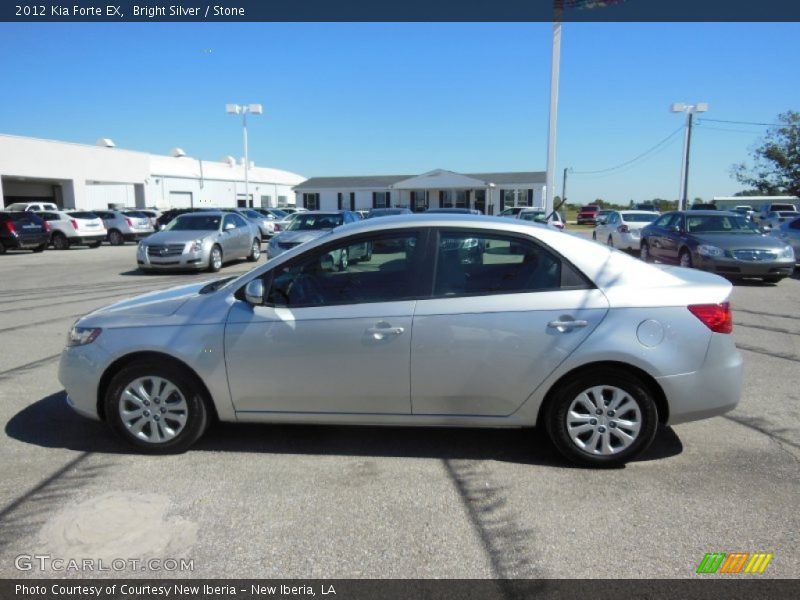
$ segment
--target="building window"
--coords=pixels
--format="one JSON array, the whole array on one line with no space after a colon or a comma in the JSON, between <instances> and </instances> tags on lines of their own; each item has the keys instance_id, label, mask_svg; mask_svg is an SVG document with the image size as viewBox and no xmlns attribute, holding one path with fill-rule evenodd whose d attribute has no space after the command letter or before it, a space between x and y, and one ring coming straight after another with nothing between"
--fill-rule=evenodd
<instances>
[{"instance_id":1,"label":"building window","mask_svg":"<svg viewBox=\"0 0 800 600\"><path fill-rule=\"evenodd\" d=\"M532 206L532 189L513 189L511 190L503 190L504 208L524 206Z\"/></svg>"},{"instance_id":2,"label":"building window","mask_svg":"<svg viewBox=\"0 0 800 600\"><path fill-rule=\"evenodd\" d=\"M475 190L474 208L478 210L485 215L486 212L486 190Z\"/></svg>"},{"instance_id":3,"label":"building window","mask_svg":"<svg viewBox=\"0 0 800 600\"><path fill-rule=\"evenodd\" d=\"M468 191L454 191L455 201L455 206L459 208L468 208Z\"/></svg>"},{"instance_id":4,"label":"building window","mask_svg":"<svg viewBox=\"0 0 800 600\"><path fill-rule=\"evenodd\" d=\"M288 196L278 196L278 207L284 207L289 206L288 200Z\"/></svg>"},{"instance_id":5,"label":"building window","mask_svg":"<svg viewBox=\"0 0 800 600\"><path fill-rule=\"evenodd\" d=\"M387 208L391 206L390 192L373 192L373 208Z\"/></svg>"},{"instance_id":6,"label":"building window","mask_svg":"<svg viewBox=\"0 0 800 600\"><path fill-rule=\"evenodd\" d=\"M428 206L427 191L411 191L411 210L414 212L423 212L427 210Z\"/></svg>"},{"instance_id":7,"label":"building window","mask_svg":"<svg viewBox=\"0 0 800 600\"><path fill-rule=\"evenodd\" d=\"M440 205L441 208L453 208L453 192L450 190L442 190L439 195Z\"/></svg>"},{"instance_id":8,"label":"building window","mask_svg":"<svg viewBox=\"0 0 800 600\"><path fill-rule=\"evenodd\" d=\"M320 202L320 193L303 193L302 197L303 207L309 210L319 210Z\"/></svg>"},{"instance_id":9,"label":"building window","mask_svg":"<svg viewBox=\"0 0 800 600\"><path fill-rule=\"evenodd\" d=\"M350 192L349 197L349 208L352 212L356 210L355 205L355 192Z\"/></svg>"},{"instance_id":10,"label":"building window","mask_svg":"<svg viewBox=\"0 0 800 600\"><path fill-rule=\"evenodd\" d=\"M266 208L270 207L271 203L271 196L267 195L262 195L261 198L261 206L262 208Z\"/></svg>"}]
</instances>

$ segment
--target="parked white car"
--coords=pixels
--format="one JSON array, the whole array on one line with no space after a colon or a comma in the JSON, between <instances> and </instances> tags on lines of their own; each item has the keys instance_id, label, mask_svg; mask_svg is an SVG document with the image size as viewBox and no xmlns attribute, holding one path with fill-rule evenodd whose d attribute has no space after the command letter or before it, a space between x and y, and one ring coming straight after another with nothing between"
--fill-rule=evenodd
<instances>
[{"instance_id":1,"label":"parked white car","mask_svg":"<svg viewBox=\"0 0 800 600\"><path fill-rule=\"evenodd\" d=\"M542 224L546 224L562 231L565 227L565 223L561 216L558 212L553 212L548 216L545 210L536 208L525 208L515 215L517 219L529 221Z\"/></svg>"},{"instance_id":2,"label":"parked white car","mask_svg":"<svg viewBox=\"0 0 800 600\"><path fill-rule=\"evenodd\" d=\"M25 212L48 211L54 211L59 210L56 204L44 202L33 202L29 203L13 203L5 208L4 210L14 212L21 211Z\"/></svg>"},{"instance_id":3,"label":"parked white car","mask_svg":"<svg viewBox=\"0 0 800 600\"><path fill-rule=\"evenodd\" d=\"M128 241L136 241L148 236L154 232L154 228L148 216L140 212L133 210L109 210L107 211L94 211L103 221L107 231L107 239L111 245L121 245Z\"/></svg>"},{"instance_id":4,"label":"parked white car","mask_svg":"<svg viewBox=\"0 0 800 600\"><path fill-rule=\"evenodd\" d=\"M99 247L107 236L107 231L101 218L92 212L80 211L45 211L35 213L48 223L51 229L50 244L57 250L67 250L73 245L87 245L94 248Z\"/></svg>"},{"instance_id":5,"label":"parked white car","mask_svg":"<svg viewBox=\"0 0 800 600\"><path fill-rule=\"evenodd\" d=\"M593 239L605 243L609 246L631 251L640 251L641 229L653 222L660 216L658 212L633 210L623 210L621 211L611 211L603 221L597 223L592 234Z\"/></svg>"}]
</instances>

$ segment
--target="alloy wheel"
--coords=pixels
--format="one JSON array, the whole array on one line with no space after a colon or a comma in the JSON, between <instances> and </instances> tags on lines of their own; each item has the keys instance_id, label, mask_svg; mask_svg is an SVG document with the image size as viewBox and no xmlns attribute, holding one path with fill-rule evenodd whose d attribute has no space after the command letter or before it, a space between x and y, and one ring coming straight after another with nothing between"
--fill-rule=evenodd
<instances>
[{"instance_id":1,"label":"alloy wheel","mask_svg":"<svg viewBox=\"0 0 800 600\"><path fill-rule=\"evenodd\" d=\"M174 383L163 377L151 376L144 376L131 381L124 389L119 399L118 408L120 418L123 424L136 438L149 443L161 443L171 440L181 433L186 424L189 410L185 397Z\"/></svg>"},{"instance_id":2,"label":"alloy wheel","mask_svg":"<svg viewBox=\"0 0 800 600\"><path fill-rule=\"evenodd\" d=\"M620 453L630 446L638 438L642 425L642 414L639 404L632 395L619 387L600 385L586 389L572 400L566 414L566 430L573 444L581 450L589 454L608 456Z\"/></svg>"}]
</instances>

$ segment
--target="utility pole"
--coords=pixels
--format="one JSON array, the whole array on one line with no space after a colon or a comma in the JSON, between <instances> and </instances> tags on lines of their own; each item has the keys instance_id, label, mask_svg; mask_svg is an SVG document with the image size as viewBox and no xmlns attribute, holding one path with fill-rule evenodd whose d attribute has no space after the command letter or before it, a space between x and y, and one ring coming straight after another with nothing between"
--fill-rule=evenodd
<instances>
[{"instance_id":1,"label":"utility pole","mask_svg":"<svg viewBox=\"0 0 800 600\"><path fill-rule=\"evenodd\" d=\"M565 0L554 0L554 12L551 65L550 99L548 133L547 164L546 169L545 210L548 215L553 211L554 191L555 184L554 179L554 174L556 158L556 143L560 61L561 25Z\"/></svg>"}]
</instances>

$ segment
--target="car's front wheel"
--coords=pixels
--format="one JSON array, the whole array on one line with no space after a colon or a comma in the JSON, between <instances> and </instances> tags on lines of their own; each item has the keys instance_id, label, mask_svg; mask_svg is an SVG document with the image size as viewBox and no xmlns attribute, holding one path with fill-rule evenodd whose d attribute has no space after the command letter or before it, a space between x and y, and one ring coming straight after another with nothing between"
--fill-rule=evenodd
<instances>
[{"instance_id":1,"label":"car's front wheel","mask_svg":"<svg viewBox=\"0 0 800 600\"><path fill-rule=\"evenodd\" d=\"M604 368L585 372L570 380L554 392L546 408L545 423L549 436L560 453L573 462L588 467L607 467L621 465L643 452L651 443L656 433L658 418L656 406L652 393L638 378L619 369Z\"/></svg>"},{"instance_id":2,"label":"car's front wheel","mask_svg":"<svg viewBox=\"0 0 800 600\"><path fill-rule=\"evenodd\" d=\"M110 244L116 246L123 245L125 241L122 233L117 230L111 230L108 234L108 240Z\"/></svg>"},{"instance_id":3,"label":"car's front wheel","mask_svg":"<svg viewBox=\"0 0 800 600\"><path fill-rule=\"evenodd\" d=\"M211 272L218 272L221 268L223 263L222 254L222 249L216 245L212 247L210 252L208 270Z\"/></svg>"},{"instance_id":4,"label":"car's front wheel","mask_svg":"<svg viewBox=\"0 0 800 600\"><path fill-rule=\"evenodd\" d=\"M690 251L685 248L680 251L679 257L679 266L686 268L693 268L693 263Z\"/></svg>"},{"instance_id":5,"label":"car's front wheel","mask_svg":"<svg viewBox=\"0 0 800 600\"><path fill-rule=\"evenodd\" d=\"M178 453L186 451L205 431L208 421L208 411L204 400L202 387L193 375L182 368L153 361L139 361L125 367L114 376L109 385L104 402L106 419L116 432L134 446L147 453Z\"/></svg>"}]
</instances>

